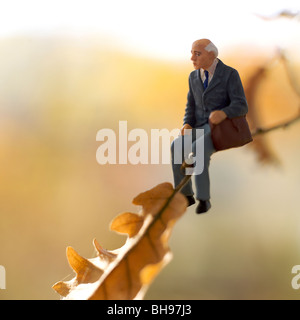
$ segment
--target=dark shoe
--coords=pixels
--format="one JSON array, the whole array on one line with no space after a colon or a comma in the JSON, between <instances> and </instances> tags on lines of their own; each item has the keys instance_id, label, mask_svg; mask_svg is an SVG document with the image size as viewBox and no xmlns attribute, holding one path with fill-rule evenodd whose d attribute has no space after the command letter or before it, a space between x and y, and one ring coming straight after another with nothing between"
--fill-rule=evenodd
<instances>
[{"instance_id":1,"label":"dark shoe","mask_svg":"<svg viewBox=\"0 0 300 320\"><path fill-rule=\"evenodd\" d=\"M195 204L196 201L195 200L193 196L186 196L186 197L188 201L188 207L194 204Z\"/></svg>"},{"instance_id":2,"label":"dark shoe","mask_svg":"<svg viewBox=\"0 0 300 320\"><path fill-rule=\"evenodd\" d=\"M196 209L196 213L199 214L207 212L211 207L211 204L209 200L199 200L199 203Z\"/></svg>"}]
</instances>

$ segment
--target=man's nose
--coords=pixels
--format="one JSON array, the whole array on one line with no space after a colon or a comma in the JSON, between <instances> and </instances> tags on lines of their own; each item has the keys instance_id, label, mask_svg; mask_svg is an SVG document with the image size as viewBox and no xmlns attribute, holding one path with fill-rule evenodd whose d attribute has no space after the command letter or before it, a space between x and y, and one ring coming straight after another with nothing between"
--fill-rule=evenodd
<instances>
[{"instance_id":1,"label":"man's nose","mask_svg":"<svg viewBox=\"0 0 300 320\"><path fill-rule=\"evenodd\" d=\"M191 59L193 61L195 61L195 56L196 55L192 54Z\"/></svg>"}]
</instances>

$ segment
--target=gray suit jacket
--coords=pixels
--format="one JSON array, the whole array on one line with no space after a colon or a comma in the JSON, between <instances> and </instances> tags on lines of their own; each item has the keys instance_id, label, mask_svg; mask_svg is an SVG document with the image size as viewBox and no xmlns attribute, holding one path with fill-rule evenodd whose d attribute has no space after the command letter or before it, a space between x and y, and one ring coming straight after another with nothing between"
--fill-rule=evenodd
<instances>
[{"instance_id":1,"label":"gray suit jacket","mask_svg":"<svg viewBox=\"0 0 300 320\"><path fill-rule=\"evenodd\" d=\"M213 77L206 90L204 91L203 83L200 74L200 70L196 70L191 73L189 79L189 90L184 118L184 124L188 124L195 128L201 127L206 123L208 123L208 119L211 112L217 110L223 110L226 114L228 118L232 118L245 115L248 111L248 107L244 91L238 72L234 69L226 65L220 60L219 60Z\"/></svg>"}]
</instances>

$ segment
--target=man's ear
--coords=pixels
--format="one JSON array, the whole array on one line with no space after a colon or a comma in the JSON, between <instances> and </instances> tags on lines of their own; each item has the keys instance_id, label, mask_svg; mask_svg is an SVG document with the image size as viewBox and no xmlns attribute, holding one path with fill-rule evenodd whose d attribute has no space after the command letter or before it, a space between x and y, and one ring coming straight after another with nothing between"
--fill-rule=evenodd
<instances>
[{"instance_id":1,"label":"man's ear","mask_svg":"<svg viewBox=\"0 0 300 320\"><path fill-rule=\"evenodd\" d=\"M212 51L210 51L209 53L212 63L216 57L214 52Z\"/></svg>"}]
</instances>

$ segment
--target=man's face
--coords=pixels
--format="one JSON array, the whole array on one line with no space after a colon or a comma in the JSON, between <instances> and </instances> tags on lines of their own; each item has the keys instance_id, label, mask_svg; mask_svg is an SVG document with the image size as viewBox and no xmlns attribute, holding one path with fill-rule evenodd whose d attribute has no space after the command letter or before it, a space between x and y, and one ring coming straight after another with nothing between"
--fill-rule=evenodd
<instances>
[{"instance_id":1,"label":"man's face","mask_svg":"<svg viewBox=\"0 0 300 320\"><path fill-rule=\"evenodd\" d=\"M212 64L215 58L214 54L215 53L206 51L205 48L207 45L207 43L201 44L203 43L194 43L192 47L191 53L192 53L191 59L196 70L201 68L205 69L209 68Z\"/></svg>"}]
</instances>

